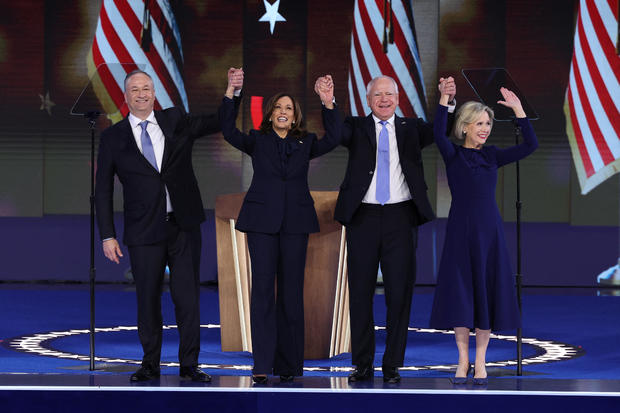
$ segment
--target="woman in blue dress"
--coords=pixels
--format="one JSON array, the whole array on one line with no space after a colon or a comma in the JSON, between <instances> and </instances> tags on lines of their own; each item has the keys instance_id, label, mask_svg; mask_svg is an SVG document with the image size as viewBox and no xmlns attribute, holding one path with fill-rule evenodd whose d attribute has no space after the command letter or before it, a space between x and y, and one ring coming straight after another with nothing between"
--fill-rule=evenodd
<instances>
[{"instance_id":1,"label":"woman in blue dress","mask_svg":"<svg viewBox=\"0 0 620 413\"><path fill-rule=\"evenodd\" d=\"M523 143L504 149L485 145L491 131L493 122L493 109L478 102L467 102L457 112L454 127L454 136L464 141L462 145L453 144L446 135L447 107L449 96L445 91L455 81L451 78L442 79L441 96L434 121L434 136L445 165L452 199L430 322L431 328L444 329L454 329L459 360L453 383L465 383L471 368L469 357L469 329L475 329L476 341L476 352L474 368L474 384L487 384L485 361L491 331L514 329L521 326L513 274L503 232L503 224L495 199L498 168L526 157L537 148L537 139L518 98L513 92L505 88L499 89L504 99L497 102L512 109L523 134Z\"/></svg>"}]
</instances>

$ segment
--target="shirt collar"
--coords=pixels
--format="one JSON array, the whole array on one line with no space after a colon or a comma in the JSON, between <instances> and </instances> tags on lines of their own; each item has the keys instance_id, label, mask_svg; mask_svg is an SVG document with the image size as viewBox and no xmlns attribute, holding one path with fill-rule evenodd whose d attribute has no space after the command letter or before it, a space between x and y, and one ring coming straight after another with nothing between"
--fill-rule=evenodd
<instances>
[{"instance_id":1,"label":"shirt collar","mask_svg":"<svg viewBox=\"0 0 620 413\"><path fill-rule=\"evenodd\" d=\"M387 118L387 123L391 125L392 126L394 126L395 117L394 113L388 120ZM380 122L381 122L381 119L380 119L373 114L372 115L375 125Z\"/></svg>"},{"instance_id":2,"label":"shirt collar","mask_svg":"<svg viewBox=\"0 0 620 413\"><path fill-rule=\"evenodd\" d=\"M136 128L144 120L142 120L131 113L130 113L128 117L128 119L132 128ZM157 124L157 121L154 115L154 111L153 110L145 120L149 121L149 123Z\"/></svg>"}]
</instances>

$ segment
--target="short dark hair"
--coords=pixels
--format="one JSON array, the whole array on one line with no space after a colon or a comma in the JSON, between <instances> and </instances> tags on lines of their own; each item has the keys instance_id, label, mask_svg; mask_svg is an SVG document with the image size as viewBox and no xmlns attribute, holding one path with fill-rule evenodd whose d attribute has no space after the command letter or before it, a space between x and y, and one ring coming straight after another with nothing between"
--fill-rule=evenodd
<instances>
[{"instance_id":1,"label":"short dark hair","mask_svg":"<svg viewBox=\"0 0 620 413\"><path fill-rule=\"evenodd\" d=\"M127 81L133 76L137 74L142 74L146 75L153 83L153 80L151 76L146 72L142 70L138 69L135 69L127 74L124 80L124 90L128 89L127 88Z\"/></svg>"},{"instance_id":2,"label":"short dark hair","mask_svg":"<svg viewBox=\"0 0 620 413\"><path fill-rule=\"evenodd\" d=\"M290 134L296 137L305 136L307 133L301 111L301 107L295 98L288 93L280 92L270 98L265 106L263 118L259 128L260 132L264 134L270 133L272 129L271 117L275 107L276 102L283 97L289 97L293 103L294 115L293 123L291 126Z\"/></svg>"}]
</instances>

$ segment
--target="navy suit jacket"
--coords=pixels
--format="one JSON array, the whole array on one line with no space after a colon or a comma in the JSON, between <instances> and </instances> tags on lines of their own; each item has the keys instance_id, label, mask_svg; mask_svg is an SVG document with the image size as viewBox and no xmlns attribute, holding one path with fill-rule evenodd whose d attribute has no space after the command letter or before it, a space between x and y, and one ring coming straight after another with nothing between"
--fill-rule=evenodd
<instances>
[{"instance_id":1,"label":"navy suit jacket","mask_svg":"<svg viewBox=\"0 0 620 413\"><path fill-rule=\"evenodd\" d=\"M161 111L155 111L155 116L165 138L161 172L157 171L139 151L128 118L106 129L101 135L98 157L95 198L97 220L101 239L116 237L116 233L113 220L113 201L114 175L117 175L123 187L124 207L124 243L128 245L144 245L159 242L166 238L165 216L167 212L165 188L167 187L177 223L182 230L191 230L205 220L204 210L192 165L192 148L196 138L219 131L219 123L215 114L198 116L189 115L181 108L174 107Z\"/></svg>"},{"instance_id":2,"label":"navy suit jacket","mask_svg":"<svg viewBox=\"0 0 620 413\"><path fill-rule=\"evenodd\" d=\"M342 145L348 148L349 154L345 176L341 185L335 211L335 219L344 225L349 224L370 186L376 165L377 138L375 124L371 114L366 117L346 117L343 127ZM421 119L405 118L395 116L394 125L401 168L410 191L415 208L414 214L415 220L411 225L420 225L435 218L427 194L427 187L424 177L421 149L434 142L432 124L426 122Z\"/></svg>"},{"instance_id":3,"label":"navy suit jacket","mask_svg":"<svg viewBox=\"0 0 620 413\"><path fill-rule=\"evenodd\" d=\"M237 230L244 232L257 232L273 234L280 232L291 233L311 233L320 231L313 200L310 194L308 183L309 160L322 155L337 147L340 141L342 123L337 108L330 110L323 107L322 116L326 134L322 139L318 139L316 134L310 133L302 137L295 138L291 136L286 138L289 154L284 168L278 146L282 139L273 130L266 135L257 130L251 130L248 134L244 134L235 127L237 107L230 98L224 98L220 110L220 120L224 137L230 144L251 156L253 168L253 178L241 208L236 225Z\"/></svg>"}]
</instances>

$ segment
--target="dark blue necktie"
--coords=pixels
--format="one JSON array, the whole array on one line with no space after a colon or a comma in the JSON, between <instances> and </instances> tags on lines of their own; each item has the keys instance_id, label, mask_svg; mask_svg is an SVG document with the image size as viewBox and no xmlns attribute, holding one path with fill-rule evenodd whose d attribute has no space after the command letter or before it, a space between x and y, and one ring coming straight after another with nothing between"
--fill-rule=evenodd
<instances>
[{"instance_id":1,"label":"dark blue necktie","mask_svg":"<svg viewBox=\"0 0 620 413\"><path fill-rule=\"evenodd\" d=\"M153 147L150 135L148 133L147 129L146 129L149 122L146 120L140 123L141 129L142 127L141 138L142 152L144 156L155 169L159 172Z\"/></svg>"},{"instance_id":2,"label":"dark blue necktie","mask_svg":"<svg viewBox=\"0 0 620 413\"><path fill-rule=\"evenodd\" d=\"M390 189L389 166L390 162L389 151L389 138L388 131L386 127L387 121L380 121L382 128L379 134L378 147L376 181L376 200L383 206L390 198Z\"/></svg>"}]
</instances>

